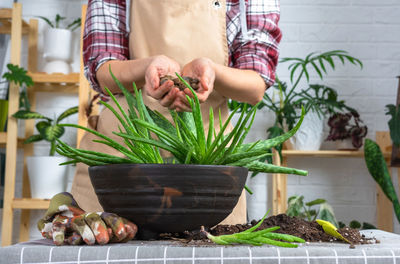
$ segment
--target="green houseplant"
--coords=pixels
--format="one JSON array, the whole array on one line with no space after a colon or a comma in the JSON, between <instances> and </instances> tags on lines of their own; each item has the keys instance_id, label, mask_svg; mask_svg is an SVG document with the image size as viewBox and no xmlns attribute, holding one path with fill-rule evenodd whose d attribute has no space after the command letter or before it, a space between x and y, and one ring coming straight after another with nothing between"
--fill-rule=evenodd
<instances>
[{"instance_id":1,"label":"green houseplant","mask_svg":"<svg viewBox=\"0 0 400 264\"><path fill-rule=\"evenodd\" d=\"M66 110L54 119L47 117L37 112L23 109L13 114L13 117L20 119L35 119L40 121L36 123L37 133L28 138L23 142L26 144L42 141L46 141L50 143L49 156L33 156L27 157L28 175L30 180L31 190L31 194L33 198L49 199L56 194L65 191L66 181L66 167L57 165L67 161L66 157L55 156L55 152L57 145L57 141L64 133L66 129L59 124L66 118L78 112L78 107L76 106Z\"/></svg>"},{"instance_id":2,"label":"green houseplant","mask_svg":"<svg viewBox=\"0 0 400 264\"><path fill-rule=\"evenodd\" d=\"M17 85L22 87L20 94L20 98L19 107L28 110L30 109L30 106L27 94L27 88L33 85L33 81L31 77L27 75L27 71L23 67L19 67L18 65L11 64L7 64L8 72L4 73L2 77L7 81L5 82L13 83ZM0 100L0 131L4 130L7 119L8 113L8 102L7 98Z\"/></svg>"},{"instance_id":3,"label":"green houseplant","mask_svg":"<svg viewBox=\"0 0 400 264\"><path fill-rule=\"evenodd\" d=\"M304 133L304 135L311 135L310 138L315 142L320 142L313 147L314 150L319 149L319 144L322 142L322 118L337 112L346 111L356 112L356 110L346 105L344 101L338 99L338 95L335 89L322 84L314 84L310 83L312 72L316 73L322 81L328 73L329 68L336 69L338 59L344 65L346 61L362 67L362 62L356 58L349 55L346 51L340 50L335 50L321 53L311 53L304 58L288 57L280 59L280 64L289 63L288 69L290 73L290 81L284 81L277 77L276 82L272 89L273 94L271 96L269 90L265 92L263 100L258 106L259 109L266 108L275 113L275 120L274 125L267 130L269 139L283 134L286 131L292 129L300 115L299 109L302 105L305 107L307 116L313 113L317 116L312 118L311 123L315 123L320 118L321 124ZM239 104L242 109L249 110L240 103L232 101L229 106L233 108ZM319 139L317 139L314 132L319 129ZM309 149L311 143L304 143L305 148ZM300 88L301 82L305 82L306 88ZM281 147L282 146L278 146L278 151ZM298 135L302 134L300 131Z\"/></svg>"},{"instance_id":4,"label":"green houseplant","mask_svg":"<svg viewBox=\"0 0 400 264\"><path fill-rule=\"evenodd\" d=\"M46 22L49 27L46 29L44 39L44 57L47 62L44 68L44 71L50 74L55 72L67 74L71 72L71 68L69 63L72 61L72 46L73 42L78 40L73 38L73 31L77 29L81 24L81 18L77 18L63 28L60 23L67 18L60 16L58 13L55 17L54 22L47 18L39 15L39 18ZM74 53L78 53L75 50Z\"/></svg>"},{"instance_id":5,"label":"green houseplant","mask_svg":"<svg viewBox=\"0 0 400 264\"><path fill-rule=\"evenodd\" d=\"M209 130L205 132L200 107L200 103L194 91L186 81L178 75L180 79L192 92L194 99L188 98L192 108L192 112L179 112L171 111L172 123L163 116L149 109L143 102L141 91L134 86L134 96L110 73L125 96L129 110L125 111L111 92L106 89L116 106L115 108L105 102L100 102L113 113L120 123L120 130L112 133L122 139L123 145L102 134L88 128L72 124L64 124L62 126L77 127L95 135L100 139L94 141L113 148L123 155L118 156L97 152L73 148L60 140L57 149L58 153L71 159L66 164L82 162L90 166L89 171L95 190L100 202L104 208L114 200L124 196L125 203L134 203L137 198L136 191L139 179L135 181L128 191L119 191L127 185L128 180L140 174L145 175L146 187L138 192L152 192L148 197L156 197L153 202L165 201L165 191L169 198L171 207L166 208L165 203L156 206L157 212L146 217L146 221L141 222L139 217L145 213L133 206L141 207L143 203L132 205L129 210L137 212L132 218L125 216L139 225L149 223L151 218L160 220L148 228L166 231L164 227L172 225L170 231L175 232L183 228L188 216L196 207L188 205L186 212L182 219L176 219L171 216L183 211L173 207L191 199L186 197L179 183L187 180L191 175L205 168L210 168L210 172L224 167L227 175L234 168L242 167L254 172L275 172L306 175L306 171L282 167L257 161L261 158L269 155L268 150L291 137L300 126L303 116L291 131L275 138L245 144L243 142L250 129L253 122L257 106L252 107L247 113L242 112L238 122L231 132L224 135L230 121L239 108L233 111L226 122L222 122L220 117L220 130L217 134L213 121L215 116L211 107L209 114L210 118ZM215 192L214 180L210 180L204 175L205 184L203 197L211 191L213 197L221 196L223 192ZM117 194L115 199L110 196L113 186L117 186L118 193L130 193L125 196ZM125 180L125 173L120 169L125 167L136 174ZM173 158L166 159L161 156L160 149L166 150L172 154ZM201 221L212 214L206 213L196 217L193 221ZM124 216L124 208L107 207ZM193 171L183 175L177 175L183 168L189 168ZM108 184L107 179L113 178L112 175L119 175L112 185ZM163 171L168 171L169 167L173 169L174 173L163 177ZM185 185L195 186L204 185L203 180ZM218 202L206 202L208 208L218 206ZM107 188L107 199L102 199L100 194ZM154 192L161 187L162 198ZM221 186L234 183L234 181L225 181ZM161 178L167 179L161 183L156 180ZM103 182L104 187L98 188L99 182ZM149 174L148 168L154 170L154 174ZM151 188L146 184L151 178ZM193 204L198 207L200 199ZM155 208L146 208L147 213ZM199 191L191 191L192 196ZM157 137L153 137L150 133L154 133ZM176 175L181 180L175 180ZM168 182L168 178L175 179ZM117 185L115 181L121 181ZM194 226L189 225L189 229Z\"/></svg>"}]
</instances>

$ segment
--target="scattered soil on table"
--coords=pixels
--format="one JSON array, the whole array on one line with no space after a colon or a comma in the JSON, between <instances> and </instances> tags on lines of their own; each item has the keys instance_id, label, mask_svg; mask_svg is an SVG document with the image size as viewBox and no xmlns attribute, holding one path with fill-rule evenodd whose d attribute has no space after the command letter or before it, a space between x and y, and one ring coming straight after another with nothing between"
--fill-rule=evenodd
<instances>
[{"instance_id":1,"label":"scattered soil on table","mask_svg":"<svg viewBox=\"0 0 400 264\"><path fill-rule=\"evenodd\" d=\"M175 86L177 87L182 91L187 88L185 84L182 82L181 82L179 78L168 75L166 75L160 79L160 85L162 85L165 81L170 80L172 80L173 81ZM199 80L197 79L185 76L181 77L187 82L188 82L191 87L195 90L197 90L199 87Z\"/></svg>"},{"instance_id":2,"label":"scattered soil on table","mask_svg":"<svg viewBox=\"0 0 400 264\"><path fill-rule=\"evenodd\" d=\"M310 222L296 217L291 217L284 214L279 214L279 215L268 217L257 230L260 230L275 226L280 226L280 229L273 232L293 235L301 238L308 242L337 242L346 243L338 239L325 233L320 225L315 221ZM198 241L207 242L208 240L198 229L190 232L187 231L182 233L168 234L160 234L160 239L167 239L178 240L184 242L193 242ZM363 235L360 234L359 230L346 227L337 230L339 233L354 245L361 244L366 244L377 243L376 239L371 238L367 238ZM218 225L212 228L205 229L215 236L241 232L257 224L259 222L253 219L249 224L243 225Z\"/></svg>"}]
</instances>

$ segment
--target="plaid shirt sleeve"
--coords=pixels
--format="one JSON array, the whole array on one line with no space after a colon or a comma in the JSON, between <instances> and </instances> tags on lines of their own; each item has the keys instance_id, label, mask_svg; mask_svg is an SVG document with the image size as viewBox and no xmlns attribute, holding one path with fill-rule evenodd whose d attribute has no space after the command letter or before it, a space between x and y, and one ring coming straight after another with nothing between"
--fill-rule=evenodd
<instances>
[{"instance_id":1,"label":"plaid shirt sleeve","mask_svg":"<svg viewBox=\"0 0 400 264\"><path fill-rule=\"evenodd\" d=\"M102 91L98 84L96 77L96 72L101 65L110 60L127 60L129 57L129 48L128 41L129 41L126 23L126 0L89 0L84 31L83 42L83 58L85 75L91 84L93 89L100 93L103 92ZM108 98L103 93L101 97Z\"/></svg>"},{"instance_id":2,"label":"plaid shirt sleeve","mask_svg":"<svg viewBox=\"0 0 400 264\"><path fill-rule=\"evenodd\" d=\"M278 44L281 38L281 32L277 25L280 17L279 8L279 0L246 0L247 39L243 34L241 29L239 0L227 0L227 38L229 49L229 66L241 69L250 69L258 72L269 86L273 84L275 77L275 70L278 58ZM85 73L93 88L101 94L101 90L96 79L96 72L101 65L110 60L127 60L129 57L129 42L126 21L126 0L89 0L83 39L83 57ZM103 93L104 99L108 98Z\"/></svg>"},{"instance_id":3,"label":"plaid shirt sleeve","mask_svg":"<svg viewBox=\"0 0 400 264\"><path fill-rule=\"evenodd\" d=\"M280 18L280 13L279 0L246 0L246 9L247 39L241 28L239 0L227 0L227 34L229 50L230 64L231 67L242 69L249 69L258 72L265 81L268 87L274 83L275 79L275 72L278 60L278 45L281 39L281 32L278 26L278 22Z\"/></svg>"}]
</instances>

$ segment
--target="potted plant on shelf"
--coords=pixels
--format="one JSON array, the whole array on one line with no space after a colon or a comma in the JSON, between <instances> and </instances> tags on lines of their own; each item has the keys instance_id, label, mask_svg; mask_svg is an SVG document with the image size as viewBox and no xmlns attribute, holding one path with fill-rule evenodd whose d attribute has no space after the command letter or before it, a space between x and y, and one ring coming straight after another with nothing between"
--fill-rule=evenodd
<instances>
[{"instance_id":1,"label":"potted plant on shelf","mask_svg":"<svg viewBox=\"0 0 400 264\"><path fill-rule=\"evenodd\" d=\"M5 72L2 77L6 81L2 81L4 82L13 83L22 87L20 95L19 107L29 111L30 106L27 94L27 88L33 86L33 81L31 77L27 75L27 71L23 67L19 67L18 65L11 64L7 64L8 72ZM5 98L0 100L0 132L4 131L7 119L8 113L8 100L9 99ZM8 95L8 91L6 94Z\"/></svg>"},{"instance_id":2,"label":"potted plant on shelf","mask_svg":"<svg viewBox=\"0 0 400 264\"><path fill-rule=\"evenodd\" d=\"M258 107L259 109L266 108L275 113L275 120L274 125L267 130L269 139L282 134L286 131L292 129L299 117L300 113L300 106L304 105L306 110L306 115L302 127L290 141L293 148L300 150L318 150L323 140L323 127L324 117L336 112L345 110L352 111L353 109L346 104L344 100L339 100L336 90L323 84L311 84L310 81L311 70L315 72L322 81L327 73L328 66L335 70L336 64L335 60L340 60L343 64L347 61L355 65L362 67L362 62L356 58L349 55L346 51L340 50L331 51L317 54L312 53L303 58L282 58L279 63L291 63L288 67L290 74L290 81L287 82L280 80L277 76L275 85L270 89L265 92L263 100ZM305 83L308 87L298 90L300 84ZM231 102L231 108L241 103ZM279 151L282 146L278 146Z\"/></svg>"},{"instance_id":3,"label":"potted plant on shelf","mask_svg":"<svg viewBox=\"0 0 400 264\"><path fill-rule=\"evenodd\" d=\"M39 113L28 110L20 110L12 116L18 119L34 119L41 120L36 125L36 127L38 134L33 135L24 141L25 144L32 143L44 140L50 142L50 150L48 156L35 156L27 157L28 174L30 182L32 198L49 199L58 193L65 191L66 181L66 166L59 166L60 163L67 162L67 158L60 156L55 156L57 141L65 132L65 128L61 126L60 122L66 118L78 112L78 106L67 109L54 120Z\"/></svg>"},{"instance_id":4,"label":"potted plant on shelf","mask_svg":"<svg viewBox=\"0 0 400 264\"><path fill-rule=\"evenodd\" d=\"M362 121L357 111L353 110L352 112L344 113L336 113L331 116L328 121L328 125L330 128L329 134L327 138L328 141L335 141L337 145L337 149L342 150L351 150L358 149L362 146L363 140L366 136L368 131L367 126L363 125Z\"/></svg>"},{"instance_id":5,"label":"potted plant on shelf","mask_svg":"<svg viewBox=\"0 0 400 264\"><path fill-rule=\"evenodd\" d=\"M104 102L100 102L113 113L120 123L120 131L112 132L124 142L122 144L89 128L71 124L61 125L79 128L95 135L99 138L96 142L112 147L119 152L120 156L73 148L59 140L58 153L71 159L67 164L82 162L89 165L89 174L100 203L105 211L113 212L135 222L142 229L148 229L157 232L178 232L198 228L202 225L212 226L223 220L233 209L245 185L247 171L285 173L307 175L306 171L277 166L257 161L263 157L269 155L268 150L291 137L298 129L303 119L303 114L297 125L287 133L273 139L244 144L243 142L251 127L257 107L253 107L247 113L242 112L237 124L229 134L225 132L233 116L239 109L233 111L226 122L222 123L218 134L214 128L214 113L210 107L210 123L208 131L204 130L199 101L194 91L187 82L178 75L180 79L193 93L195 99L188 98L192 108L192 112L179 112L171 111L172 123L160 114L151 110L143 104L142 91L134 87L134 96L112 75L125 97L129 110L124 110L111 92L108 92L116 107ZM160 149L168 151L174 157L166 159L161 156ZM158 137L151 137L152 132Z\"/></svg>"},{"instance_id":6,"label":"potted plant on shelf","mask_svg":"<svg viewBox=\"0 0 400 264\"><path fill-rule=\"evenodd\" d=\"M47 23L49 27L45 32L44 43L44 57L47 62L44 68L44 71L50 74L56 72L67 74L71 72L69 63L71 62L72 42L72 32L78 28L81 24L81 18L76 19L64 28L61 27L61 22L67 18L60 16L58 13L53 21L50 21L48 18L41 16L38 17Z\"/></svg>"}]
</instances>

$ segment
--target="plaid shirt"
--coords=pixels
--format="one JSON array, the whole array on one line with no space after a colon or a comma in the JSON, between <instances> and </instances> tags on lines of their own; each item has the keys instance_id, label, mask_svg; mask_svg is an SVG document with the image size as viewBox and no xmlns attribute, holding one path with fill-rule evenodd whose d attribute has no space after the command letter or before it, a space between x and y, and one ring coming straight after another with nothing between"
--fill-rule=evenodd
<instances>
[{"instance_id":1,"label":"plaid shirt","mask_svg":"<svg viewBox=\"0 0 400 264\"><path fill-rule=\"evenodd\" d=\"M246 8L247 36L243 32L240 17L240 4L241 0L226 0L226 17L227 39L229 50L229 66L235 68L253 70L259 73L266 83L268 88L273 84L275 77L275 71L278 59L278 44L281 39L281 32L278 26L278 22L280 17L279 8L279 0L246 0ZM83 46L83 56L85 67L85 73L92 86L96 91L101 92L101 90L96 79L96 71L102 64L109 60L125 60L129 59L129 51L127 17L126 11L127 9L126 0L89 0L84 31Z\"/></svg>"}]
</instances>

